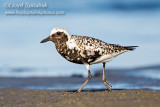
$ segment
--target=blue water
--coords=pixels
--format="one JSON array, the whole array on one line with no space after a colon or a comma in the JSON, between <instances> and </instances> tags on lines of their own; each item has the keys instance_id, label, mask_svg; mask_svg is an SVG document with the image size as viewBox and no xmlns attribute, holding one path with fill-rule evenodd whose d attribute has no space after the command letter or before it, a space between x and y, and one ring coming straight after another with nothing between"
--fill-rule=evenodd
<instances>
[{"instance_id":1,"label":"blue water","mask_svg":"<svg viewBox=\"0 0 160 107\"><path fill-rule=\"evenodd\" d=\"M13 70L0 72L1 77L0 78L0 88L6 88L10 87L15 88L39 89L54 90L63 90L70 89L72 90L79 89L87 77L87 75L79 72L75 73L74 75L78 75L77 76L73 76L71 72L66 74L66 75L56 72L52 72L52 70L46 69L39 70L33 69L28 70L26 69L18 69L11 69ZM110 82L112 85L111 89L145 89L156 90L160 90L160 69L133 69L121 69L117 70L114 70L106 71L106 80ZM102 70L98 70L97 72L91 72L92 76L92 78L90 82L83 88L85 89L106 89L106 88L102 81ZM100 76L96 76L95 73L100 73ZM46 73L44 76L44 72Z\"/></svg>"}]
</instances>

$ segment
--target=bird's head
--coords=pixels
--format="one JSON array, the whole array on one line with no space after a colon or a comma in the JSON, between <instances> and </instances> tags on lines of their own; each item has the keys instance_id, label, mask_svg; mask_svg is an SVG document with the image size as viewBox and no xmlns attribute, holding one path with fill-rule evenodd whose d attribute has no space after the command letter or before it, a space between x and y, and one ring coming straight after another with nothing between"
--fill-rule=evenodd
<instances>
[{"instance_id":1,"label":"bird's head","mask_svg":"<svg viewBox=\"0 0 160 107\"><path fill-rule=\"evenodd\" d=\"M66 41L71 38L70 37L70 36L68 32L66 32L68 31L63 28L55 28L51 30L50 36L42 40L40 43L44 43L48 41L51 41L55 43L55 42L60 41Z\"/></svg>"}]
</instances>

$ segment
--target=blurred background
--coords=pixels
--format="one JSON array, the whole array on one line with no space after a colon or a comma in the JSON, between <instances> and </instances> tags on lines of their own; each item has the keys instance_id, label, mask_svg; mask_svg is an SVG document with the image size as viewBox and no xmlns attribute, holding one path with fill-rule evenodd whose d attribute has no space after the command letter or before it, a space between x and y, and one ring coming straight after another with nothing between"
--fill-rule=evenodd
<instances>
[{"instance_id":1,"label":"blurred background","mask_svg":"<svg viewBox=\"0 0 160 107\"><path fill-rule=\"evenodd\" d=\"M80 0L82 1L74 0L33 0L1 0L0 3L0 81L0 88L10 87L38 89L70 89L70 87L78 89L85 79L81 78L87 77L88 73L84 65L73 64L67 61L58 54L53 43L49 42L40 45L41 40L49 36L51 30L56 27L63 27L71 34L94 37L109 43L122 45L126 46L131 45L139 46L135 51L122 54L110 62L106 64L106 70L112 71L114 72L107 72L107 76L114 87L112 88L141 88L160 89L160 57L159 59L160 51L160 1L156 0ZM98 73L102 73L102 64L95 65L91 65L92 74L99 79L90 83L86 88L104 88L101 82L101 78ZM59 11L65 13L58 15L6 15L5 12L15 12L17 11L21 12L40 11ZM21 4L39 4L37 3L47 4L47 8L18 8L14 5ZM6 4L12 4L13 7L8 8ZM127 84L125 79L132 79ZM54 82L47 83L52 80ZM66 87L63 85L66 84Z\"/></svg>"}]
</instances>

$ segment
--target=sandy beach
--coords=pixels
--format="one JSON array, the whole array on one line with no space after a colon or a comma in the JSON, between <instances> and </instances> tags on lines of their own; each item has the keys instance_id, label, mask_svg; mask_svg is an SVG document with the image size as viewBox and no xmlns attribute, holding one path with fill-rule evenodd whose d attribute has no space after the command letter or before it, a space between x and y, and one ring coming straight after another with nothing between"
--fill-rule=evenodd
<instances>
[{"instance_id":1,"label":"sandy beach","mask_svg":"<svg viewBox=\"0 0 160 107\"><path fill-rule=\"evenodd\" d=\"M119 106L126 107L159 107L160 103L160 91L144 90L128 89L130 90L113 90L109 92L103 89L101 90L85 90L79 93L76 92L76 90L61 90L57 91L49 90L37 90L21 89L7 88L3 88L5 89L0 89L0 107L37 107L35 106L42 107L73 107L71 106L78 107L99 107L97 106L104 107L102 106L109 107L121 107Z\"/></svg>"},{"instance_id":2,"label":"sandy beach","mask_svg":"<svg viewBox=\"0 0 160 107\"><path fill-rule=\"evenodd\" d=\"M160 78L152 78L144 75L143 71L144 70L128 70L122 69L124 70L117 70L107 71L107 80L112 83L112 92L106 91L104 84L102 83L101 76L100 72L98 72L94 75L92 79L86 86L82 92L78 93L75 91L79 88L86 78L80 75L74 75L70 77L34 77L26 78L4 77L0 77L0 107L99 107L155 107L159 107L160 103L160 88L159 90L160 82ZM152 74L158 74L158 70L151 70ZM145 74L149 73L149 71L145 70ZM120 84L127 84L126 86ZM120 85L117 87L116 89L116 85ZM139 75L137 77L135 74ZM143 74L141 77L140 74Z\"/></svg>"}]
</instances>

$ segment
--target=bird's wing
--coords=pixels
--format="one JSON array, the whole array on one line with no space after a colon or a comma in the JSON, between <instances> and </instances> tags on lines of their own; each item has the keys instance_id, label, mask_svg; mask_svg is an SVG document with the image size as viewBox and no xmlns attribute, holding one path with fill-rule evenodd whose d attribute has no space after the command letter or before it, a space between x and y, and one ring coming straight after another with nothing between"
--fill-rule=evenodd
<instances>
[{"instance_id":1,"label":"bird's wing","mask_svg":"<svg viewBox=\"0 0 160 107\"><path fill-rule=\"evenodd\" d=\"M92 63L97 60L102 58L104 62L108 60L110 60L118 55L119 55L127 51L129 51L135 49L135 47L127 47L121 46L114 44L109 44L97 39L91 37L83 36L72 35L72 39L73 37L75 41L77 46L80 50L80 55L88 61L85 62ZM103 58L101 57L106 56Z\"/></svg>"},{"instance_id":2,"label":"bird's wing","mask_svg":"<svg viewBox=\"0 0 160 107\"><path fill-rule=\"evenodd\" d=\"M76 43L76 44L80 50L80 55L84 58L85 62L90 63L94 61L103 55L104 52L105 54L105 52L107 53L106 43L101 41L94 38L83 36L72 35L72 39L73 37L74 39Z\"/></svg>"},{"instance_id":3,"label":"bird's wing","mask_svg":"<svg viewBox=\"0 0 160 107\"><path fill-rule=\"evenodd\" d=\"M74 39L78 47L82 50L84 50L94 52L100 52L98 53L102 55L103 53L107 53L106 54L110 52L111 51L113 51L116 46L117 45L112 44L108 44L102 41L91 37L83 36L72 35L72 36Z\"/></svg>"}]
</instances>

